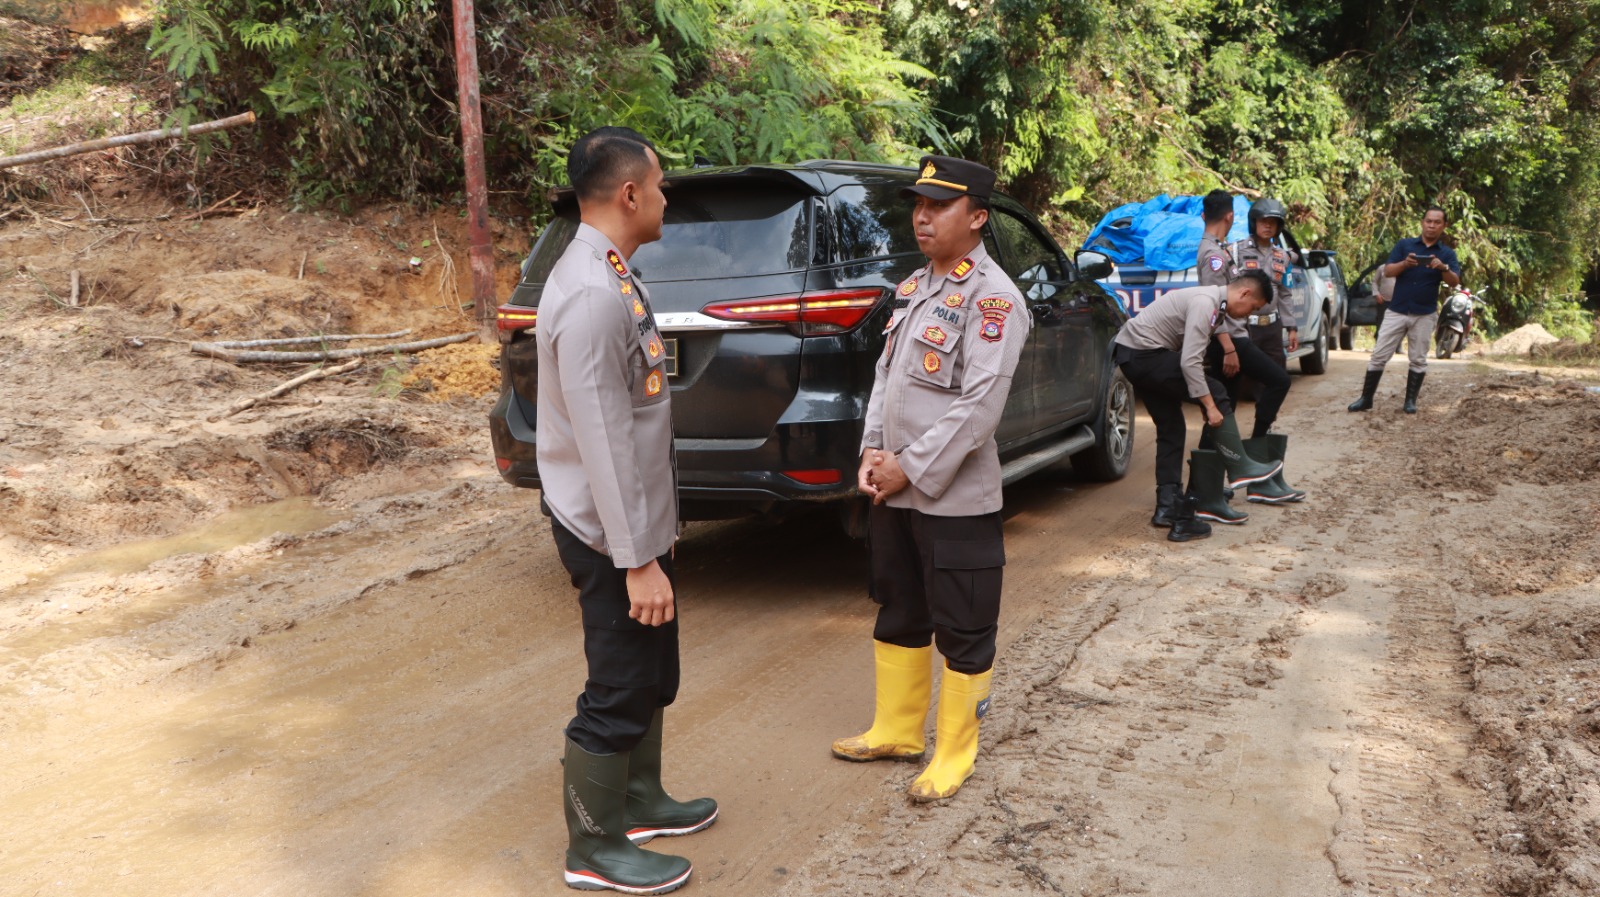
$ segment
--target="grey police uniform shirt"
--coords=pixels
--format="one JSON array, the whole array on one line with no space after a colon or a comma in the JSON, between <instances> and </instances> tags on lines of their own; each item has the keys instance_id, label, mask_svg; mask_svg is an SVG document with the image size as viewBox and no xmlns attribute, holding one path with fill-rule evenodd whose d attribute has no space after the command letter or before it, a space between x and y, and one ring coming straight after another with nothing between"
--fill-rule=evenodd
<instances>
[{"instance_id":1,"label":"grey police uniform shirt","mask_svg":"<svg viewBox=\"0 0 1600 897\"><path fill-rule=\"evenodd\" d=\"M877 363L861 449L886 449L895 453L910 485L885 499L891 507L908 508L936 516L971 516L999 511L1003 503L997 444L994 437L1032 321L1016 286L980 244L942 277L934 277L930 263L898 286L884 350Z\"/></svg>"},{"instance_id":2,"label":"grey police uniform shirt","mask_svg":"<svg viewBox=\"0 0 1600 897\"><path fill-rule=\"evenodd\" d=\"M1231 253L1227 244L1213 236L1202 234L1197 254L1198 283L1202 286L1226 286L1237 274ZM1224 313L1223 330L1233 338L1248 339L1246 320L1233 318Z\"/></svg>"},{"instance_id":3,"label":"grey police uniform shirt","mask_svg":"<svg viewBox=\"0 0 1600 897\"><path fill-rule=\"evenodd\" d=\"M1274 287L1274 300L1260 310L1258 314L1277 314L1280 322L1284 328L1297 328L1292 307L1291 292L1285 280L1292 275L1293 266L1289 251L1270 243L1266 250L1257 247L1253 239L1245 238L1230 245L1229 250L1235 264L1235 275L1252 270L1259 270L1266 274Z\"/></svg>"},{"instance_id":4,"label":"grey police uniform shirt","mask_svg":"<svg viewBox=\"0 0 1600 897\"><path fill-rule=\"evenodd\" d=\"M1168 292L1147 306L1121 328L1114 342L1138 350L1166 349L1179 352L1181 369L1190 397L1196 399L1211 393L1202 365L1206 349L1214 333L1226 315L1224 306L1227 290L1226 286L1197 286Z\"/></svg>"},{"instance_id":5,"label":"grey police uniform shirt","mask_svg":"<svg viewBox=\"0 0 1600 897\"><path fill-rule=\"evenodd\" d=\"M647 294L610 240L589 225L580 225L573 240L551 271L539 304L536 334L538 355L537 458L544 499L558 521L589 547L608 555L617 568L639 567L668 552L677 537L678 513L665 344L656 327Z\"/></svg>"}]
</instances>

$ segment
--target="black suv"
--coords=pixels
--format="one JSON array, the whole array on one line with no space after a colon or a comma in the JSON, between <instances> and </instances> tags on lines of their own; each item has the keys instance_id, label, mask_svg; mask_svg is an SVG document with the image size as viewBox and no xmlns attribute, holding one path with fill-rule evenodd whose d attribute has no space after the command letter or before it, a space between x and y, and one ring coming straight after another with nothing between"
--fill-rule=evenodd
<instances>
[{"instance_id":1,"label":"black suv","mask_svg":"<svg viewBox=\"0 0 1600 897\"><path fill-rule=\"evenodd\" d=\"M659 328L667 340L681 512L685 520L780 514L804 504L853 498L863 421L895 287L925 262L914 239L910 204L898 192L915 181L914 169L837 161L670 172L663 238L638 249L629 265L648 287ZM1024 294L1034 321L997 434L1006 483L1069 456L1076 471L1095 480L1122 477L1133 448L1133 395L1128 383L1110 362L1110 342L1127 316L1095 279L1112 272L1105 255L1086 251L1070 262L1035 218L1011 198L996 193L984 239L989 251ZM555 217L537 241L510 301L499 308L502 391L489 417L493 447L502 477L518 486L539 487L535 448L537 379L536 312L545 280L575 232L579 214L570 190L556 193ZM861 502L839 501L848 529L859 529Z\"/></svg>"}]
</instances>

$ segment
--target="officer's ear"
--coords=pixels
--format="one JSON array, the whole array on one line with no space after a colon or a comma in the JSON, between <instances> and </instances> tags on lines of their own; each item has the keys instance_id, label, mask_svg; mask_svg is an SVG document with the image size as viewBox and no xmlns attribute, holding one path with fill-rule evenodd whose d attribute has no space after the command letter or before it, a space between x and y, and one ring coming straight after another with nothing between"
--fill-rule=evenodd
<instances>
[{"instance_id":1,"label":"officer's ear","mask_svg":"<svg viewBox=\"0 0 1600 897\"><path fill-rule=\"evenodd\" d=\"M969 199L969 210L972 214L969 225L970 230L975 232L980 230L987 222L989 218L989 212L987 208L979 207Z\"/></svg>"}]
</instances>

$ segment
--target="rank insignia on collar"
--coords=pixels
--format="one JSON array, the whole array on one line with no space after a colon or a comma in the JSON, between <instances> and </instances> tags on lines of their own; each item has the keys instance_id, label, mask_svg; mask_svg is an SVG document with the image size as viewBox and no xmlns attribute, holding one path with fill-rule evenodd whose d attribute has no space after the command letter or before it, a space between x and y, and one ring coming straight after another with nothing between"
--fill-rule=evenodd
<instances>
[{"instance_id":1,"label":"rank insignia on collar","mask_svg":"<svg viewBox=\"0 0 1600 897\"><path fill-rule=\"evenodd\" d=\"M1013 303L1001 297L990 297L978 301L978 306L984 313L985 318L991 317L991 313L995 313L999 316L1003 316L1011 311L1013 307Z\"/></svg>"},{"instance_id":2,"label":"rank insignia on collar","mask_svg":"<svg viewBox=\"0 0 1600 897\"><path fill-rule=\"evenodd\" d=\"M923 361L923 367L926 372L931 374L940 370L942 363L937 353L928 350L925 354Z\"/></svg>"},{"instance_id":3,"label":"rank insignia on collar","mask_svg":"<svg viewBox=\"0 0 1600 897\"><path fill-rule=\"evenodd\" d=\"M962 259L951 271L949 276L953 280L959 282L965 280L975 268L975 262L969 257Z\"/></svg>"},{"instance_id":4,"label":"rank insignia on collar","mask_svg":"<svg viewBox=\"0 0 1600 897\"><path fill-rule=\"evenodd\" d=\"M639 299L635 298L632 304L632 311L636 317L643 317L646 312L644 305Z\"/></svg>"},{"instance_id":5,"label":"rank insignia on collar","mask_svg":"<svg viewBox=\"0 0 1600 897\"><path fill-rule=\"evenodd\" d=\"M644 391L646 396L652 397L657 395L661 392L662 386L662 376L660 371L652 371L647 377L644 384Z\"/></svg>"},{"instance_id":6,"label":"rank insignia on collar","mask_svg":"<svg viewBox=\"0 0 1600 897\"><path fill-rule=\"evenodd\" d=\"M943 346L948 339L948 335L940 328L936 326L930 326L925 329L923 336L928 342L938 346Z\"/></svg>"},{"instance_id":7,"label":"rank insignia on collar","mask_svg":"<svg viewBox=\"0 0 1600 897\"><path fill-rule=\"evenodd\" d=\"M980 329L980 336L983 340L991 342L997 342L1001 340L1003 336L1003 332L1004 322L997 318L985 317Z\"/></svg>"},{"instance_id":8,"label":"rank insignia on collar","mask_svg":"<svg viewBox=\"0 0 1600 897\"><path fill-rule=\"evenodd\" d=\"M921 173L921 178L933 178L937 172L937 170L933 162L929 161L924 167Z\"/></svg>"},{"instance_id":9,"label":"rank insignia on collar","mask_svg":"<svg viewBox=\"0 0 1600 897\"><path fill-rule=\"evenodd\" d=\"M648 352L651 359L659 358L664 348L658 337L652 337L648 345Z\"/></svg>"},{"instance_id":10,"label":"rank insignia on collar","mask_svg":"<svg viewBox=\"0 0 1600 897\"><path fill-rule=\"evenodd\" d=\"M607 251L606 258L608 262L619 277L625 278L629 276L628 270L617 251L613 249Z\"/></svg>"},{"instance_id":11,"label":"rank insignia on collar","mask_svg":"<svg viewBox=\"0 0 1600 897\"><path fill-rule=\"evenodd\" d=\"M630 295L633 291L633 285L631 281L623 280L620 286L621 293L624 295Z\"/></svg>"},{"instance_id":12,"label":"rank insignia on collar","mask_svg":"<svg viewBox=\"0 0 1600 897\"><path fill-rule=\"evenodd\" d=\"M918 283L917 277L913 277L903 282L899 288L900 295L909 297L916 291Z\"/></svg>"},{"instance_id":13,"label":"rank insignia on collar","mask_svg":"<svg viewBox=\"0 0 1600 897\"><path fill-rule=\"evenodd\" d=\"M964 303L965 299L964 294L959 293L953 293L945 297L944 302L946 306L953 308L958 308Z\"/></svg>"}]
</instances>

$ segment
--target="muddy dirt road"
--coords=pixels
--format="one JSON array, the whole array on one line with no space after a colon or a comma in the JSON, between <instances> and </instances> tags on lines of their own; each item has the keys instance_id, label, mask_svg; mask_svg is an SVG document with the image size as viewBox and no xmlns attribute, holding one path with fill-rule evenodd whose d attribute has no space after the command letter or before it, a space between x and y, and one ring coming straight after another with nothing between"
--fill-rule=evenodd
<instances>
[{"instance_id":1,"label":"muddy dirt road","mask_svg":"<svg viewBox=\"0 0 1600 897\"><path fill-rule=\"evenodd\" d=\"M1365 357L1339 353L1327 377L1297 379L1281 428L1293 434L1290 479L1313 496L1304 506L1254 509L1248 525L1173 547L1147 526L1154 430L1141 418L1135 467L1123 482L1095 486L1050 473L1007 491L1007 593L994 701L975 778L946 806L914 807L902 795L915 767L830 760L828 743L869 720L871 606L863 596L864 555L824 522L694 524L679 547L685 663L683 694L668 716L668 784L682 796L711 793L723 803L720 822L704 834L653 844L694 858L693 894L808 894L1579 895L1599 889L1600 553L1595 544L1600 396L1459 362L1435 366L1421 415L1400 416L1392 382L1374 414L1343 413ZM23 895L530 895L563 893L558 866L565 842L557 802L561 729L582 679L576 607L534 499L491 476L484 442L472 443L425 475L389 476L319 502L295 500L224 518L186 537L81 556L7 587L0 610L0 893Z\"/></svg>"}]
</instances>

